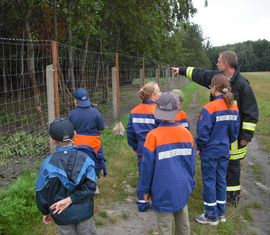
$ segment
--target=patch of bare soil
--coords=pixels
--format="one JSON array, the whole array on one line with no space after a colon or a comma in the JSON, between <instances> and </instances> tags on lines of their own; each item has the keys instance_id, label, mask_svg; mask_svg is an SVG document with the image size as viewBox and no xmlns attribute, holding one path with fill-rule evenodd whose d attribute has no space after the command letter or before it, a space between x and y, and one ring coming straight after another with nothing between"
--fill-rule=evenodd
<instances>
[{"instance_id":1,"label":"patch of bare soil","mask_svg":"<svg viewBox=\"0 0 270 235\"><path fill-rule=\"evenodd\" d=\"M270 160L269 153L261 150L261 145L258 139L254 138L248 145L247 156L242 160L243 164L242 171L241 182L242 188L240 202L241 205L246 205L255 202L259 203L262 207L259 209L252 209L252 214L254 221L249 224L246 234L255 233L259 235L270 235L270 209L269 211L270 203ZM258 174L254 169L260 169L262 173Z\"/></svg>"},{"instance_id":2,"label":"patch of bare soil","mask_svg":"<svg viewBox=\"0 0 270 235\"><path fill-rule=\"evenodd\" d=\"M270 234L270 228L269 224L270 218L270 171L270 162L269 153L265 152L261 150L259 141L254 137L252 141L248 146L247 156L242 162L242 174L241 178L242 190L240 202L239 206L248 205L251 203L256 202L263 206L259 209L252 209L253 222L248 225L248 230L243 234L254 234L263 235ZM111 224L108 226L97 226L97 231L99 235L123 235L130 234L135 235L148 234L152 230L152 234L156 234L157 228L156 215L154 211L150 209L146 212L142 213L138 211L136 203L136 197L130 197L124 202L119 202L113 205L109 208L103 208L109 216L124 217L126 219L122 219L115 224ZM196 125L198 116L197 93L194 93L193 100L186 112L189 118L192 133L194 137L196 133ZM257 177L253 169L255 164L258 168L262 170L262 173L259 180Z\"/></svg>"}]
</instances>

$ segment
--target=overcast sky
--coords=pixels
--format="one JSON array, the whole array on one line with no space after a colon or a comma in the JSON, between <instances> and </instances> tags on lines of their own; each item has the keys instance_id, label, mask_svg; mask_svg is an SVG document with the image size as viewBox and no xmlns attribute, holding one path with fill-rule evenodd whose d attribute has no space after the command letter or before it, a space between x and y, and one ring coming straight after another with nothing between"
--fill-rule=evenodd
<instances>
[{"instance_id":1,"label":"overcast sky","mask_svg":"<svg viewBox=\"0 0 270 235\"><path fill-rule=\"evenodd\" d=\"M194 6L198 11L195 17L191 18L191 21L201 26L204 38L208 38L213 46L220 46L228 44L232 44L249 40L256 41L260 39L265 39L270 41L270 0L208 0L208 7L204 7L204 0L192 0Z\"/></svg>"}]
</instances>

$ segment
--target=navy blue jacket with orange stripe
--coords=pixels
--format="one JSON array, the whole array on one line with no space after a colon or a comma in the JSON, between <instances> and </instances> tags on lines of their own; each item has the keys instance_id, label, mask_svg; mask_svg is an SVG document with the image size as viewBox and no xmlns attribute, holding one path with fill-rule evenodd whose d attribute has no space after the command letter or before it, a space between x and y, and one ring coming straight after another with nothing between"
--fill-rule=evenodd
<instances>
[{"instance_id":1,"label":"navy blue jacket with orange stripe","mask_svg":"<svg viewBox=\"0 0 270 235\"><path fill-rule=\"evenodd\" d=\"M147 133L157 127L160 122L160 120L156 119L155 120L154 113L156 106L156 102L152 101L144 101L133 109L132 108L127 128L127 134L128 144L132 147L134 151L138 151L137 152L138 157L143 155L143 147Z\"/></svg>"},{"instance_id":2,"label":"navy blue jacket with orange stripe","mask_svg":"<svg viewBox=\"0 0 270 235\"><path fill-rule=\"evenodd\" d=\"M204 106L199 116L197 124L197 136L196 138L197 150L201 150L201 156L213 157L228 156L229 158L230 143L232 143L237 139L239 131L240 124L238 107L234 103L231 109L232 113L230 113L229 109L222 95L220 95L216 97L215 96L214 101L210 102Z\"/></svg>"},{"instance_id":3,"label":"navy blue jacket with orange stripe","mask_svg":"<svg viewBox=\"0 0 270 235\"><path fill-rule=\"evenodd\" d=\"M179 109L178 113L175 119L175 122L177 122L189 130L190 130L190 125L188 117L186 113L181 109Z\"/></svg>"},{"instance_id":4,"label":"navy blue jacket with orange stripe","mask_svg":"<svg viewBox=\"0 0 270 235\"><path fill-rule=\"evenodd\" d=\"M173 123L161 122L157 128L149 132L147 135L144 147L144 160L142 168L142 176L140 181L138 184L138 189L144 193L150 193L152 200L152 208L157 211L162 212L177 212L183 209L188 204L189 197L195 186L195 182L194 178L195 174L195 144L191 133L184 127L178 123Z\"/></svg>"}]
</instances>

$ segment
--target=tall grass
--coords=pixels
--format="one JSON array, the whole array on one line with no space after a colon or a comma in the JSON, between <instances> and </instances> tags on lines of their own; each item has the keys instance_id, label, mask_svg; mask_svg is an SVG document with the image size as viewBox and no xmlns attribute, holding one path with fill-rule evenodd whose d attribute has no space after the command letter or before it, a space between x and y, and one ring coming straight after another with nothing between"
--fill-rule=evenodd
<instances>
[{"instance_id":1,"label":"tall grass","mask_svg":"<svg viewBox=\"0 0 270 235\"><path fill-rule=\"evenodd\" d=\"M100 226L113 224L128 218L128 215L112 216L106 212L110 205L114 202L122 201L131 198L135 204L136 198L136 190L138 175L137 159L132 150L128 145L126 136L116 136L112 134L113 125L109 128L107 128L101 136L104 152L107 159L106 166L107 164L108 176L99 178L98 183L101 194L95 197L95 209L94 220L96 224ZM19 178L9 189L0 191L0 233L9 234L57 234L56 224L44 225L42 221L42 216L36 207L35 202L35 187L37 176L37 171L28 171ZM196 161L196 185L195 189L192 193L189 203L189 212L192 234L243 234L248 223L252 221L252 217L250 212L250 208L259 208L259 205L253 204L236 208L228 208L226 215L228 222L217 226L203 226L195 222L195 216L202 213L204 209L202 194L202 181L200 167L200 160ZM260 110L260 121L257 127L259 137L269 136L269 127L266 123L269 118L269 95L266 94L269 89L269 73L261 76L256 73L245 74L249 79L256 95ZM209 98L209 90L199 86L194 83L190 83L189 85L181 89L185 95L185 99L182 105L183 110L186 111L188 105L192 100L192 96L197 89L197 95L199 107L198 112L201 110L202 106L208 102ZM120 119L125 128L128 121L129 115L125 115Z\"/></svg>"},{"instance_id":2,"label":"tall grass","mask_svg":"<svg viewBox=\"0 0 270 235\"><path fill-rule=\"evenodd\" d=\"M264 144L262 148L267 151L269 152L270 150L270 140L269 142L270 134L270 127L269 123L270 117L270 72L252 72L250 73L242 73L242 75L246 77L250 82L256 97L259 109L259 121L256 128L255 136L259 137Z\"/></svg>"}]
</instances>

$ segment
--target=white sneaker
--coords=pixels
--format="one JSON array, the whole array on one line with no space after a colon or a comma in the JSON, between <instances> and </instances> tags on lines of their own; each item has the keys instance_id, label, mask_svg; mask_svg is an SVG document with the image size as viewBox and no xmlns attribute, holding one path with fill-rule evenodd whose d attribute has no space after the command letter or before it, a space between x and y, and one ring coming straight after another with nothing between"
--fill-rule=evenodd
<instances>
[{"instance_id":1,"label":"white sneaker","mask_svg":"<svg viewBox=\"0 0 270 235\"><path fill-rule=\"evenodd\" d=\"M215 226L219 224L219 221L218 220L214 221L207 218L206 219L204 212L203 214L199 215L196 216L196 220L198 223L205 224L213 225Z\"/></svg>"},{"instance_id":2,"label":"white sneaker","mask_svg":"<svg viewBox=\"0 0 270 235\"><path fill-rule=\"evenodd\" d=\"M223 223L227 222L226 221L226 219L225 215L221 215L223 216L218 216L219 221Z\"/></svg>"},{"instance_id":3,"label":"white sneaker","mask_svg":"<svg viewBox=\"0 0 270 235\"><path fill-rule=\"evenodd\" d=\"M100 192L97 184L96 188L96 192L95 190L94 195L96 195L100 194Z\"/></svg>"}]
</instances>

